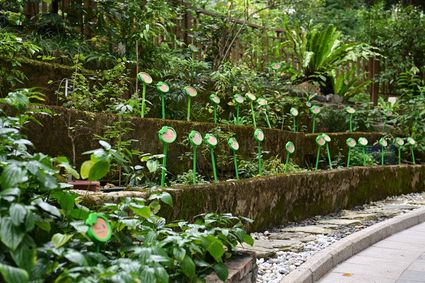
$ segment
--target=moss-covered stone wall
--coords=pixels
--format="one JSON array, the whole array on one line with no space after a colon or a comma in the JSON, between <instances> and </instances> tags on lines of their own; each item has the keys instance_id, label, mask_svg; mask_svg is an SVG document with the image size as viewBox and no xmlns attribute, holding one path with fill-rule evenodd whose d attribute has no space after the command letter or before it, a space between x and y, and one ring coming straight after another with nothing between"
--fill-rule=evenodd
<instances>
[{"instance_id":1,"label":"moss-covered stone wall","mask_svg":"<svg viewBox=\"0 0 425 283\"><path fill-rule=\"evenodd\" d=\"M77 167L88 157L82 155L83 152L100 147L93 135L103 135L106 126L111 124L118 119L117 116L107 113L96 113L72 110L61 107L49 106L56 114L52 116L41 115L37 117L42 125L30 124L25 131L29 138L35 145L35 150L54 156L65 155L72 161L74 149ZM176 142L169 146L169 154L167 168L173 174L184 172L191 168L191 160L184 154L193 151L187 142L187 136L191 130L196 130L204 134L215 129L211 123L190 122L182 121L132 117L128 118L134 130L129 133L125 138L138 140L133 146L144 152L154 154L162 153L162 145L157 136L157 131L164 125L172 126L177 132L178 136ZM316 152L315 134L296 133L274 129L263 129L265 133L265 140L262 144L262 149L268 152L265 157L276 156L285 157L285 144L290 140L295 143L297 150L293 157L297 163L304 167L313 163ZM223 133L234 133L240 144L240 149L238 153L242 159L254 159L257 151L257 143L253 137L254 128L245 126L219 125ZM371 144L381 137L381 133L331 133L332 142L330 146L330 150L334 156L341 150L346 151L345 139L349 137L357 138L361 136L366 136ZM219 175L233 171L233 165L230 158L231 153L227 146L227 141L219 139L219 145L216 150L218 164L225 164L218 167ZM198 171L205 175L211 175L209 154L206 150L204 155L198 153Z\"/></svg>"},{"instance_id":2,"label":"moss-covered stone wall","mask_svg":"<svg viewBox=\"0 0 425 283\"><path fill-rule=\"evenodd\" d=\"M301 174L292 174L249 179L236 182L224 182L214 185L206 185L179 187L170 191L174 198L174 208L163 213L169 219L190 219L199 214L209 212L230 212L234 214L251 218L255 222L248 228L255 231L262 230L291 221L299 221L317 215L327 214L370 202L383 199L388 196L425 191L425 165L402 165L394 166L357 167L347 169L316 172Z\"/></svg>"}]
</instances>

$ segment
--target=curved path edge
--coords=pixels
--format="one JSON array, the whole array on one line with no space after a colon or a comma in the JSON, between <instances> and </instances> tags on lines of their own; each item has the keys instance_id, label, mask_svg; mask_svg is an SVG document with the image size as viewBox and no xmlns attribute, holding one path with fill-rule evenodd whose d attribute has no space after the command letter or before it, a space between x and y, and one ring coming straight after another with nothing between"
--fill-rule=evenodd
<instances>
[{"instance_id":1,"label":"curved path edge","mask_svg":"<svg viewBox=\"0 0 425 283\"><path fill-rule=\"evenodd\" d=\"M407 213L395 217L373 225L365 229L355 233L342 239L314 255L298 268L293 271L283 278L279 283L310 283L317 282L323 276L335 267L340 263L378 242L394 234L421 223L425 222L425 208L419 208Z\"/></svg>"}]
</instances>

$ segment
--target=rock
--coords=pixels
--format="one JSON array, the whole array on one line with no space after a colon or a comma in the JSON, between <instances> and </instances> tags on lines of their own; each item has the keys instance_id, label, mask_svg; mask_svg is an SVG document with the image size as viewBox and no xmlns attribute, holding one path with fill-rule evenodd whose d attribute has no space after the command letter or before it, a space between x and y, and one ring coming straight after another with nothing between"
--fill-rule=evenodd
<instances>
[{"instance_id":1,"label":"rock","mask_svg":"<svg viewBox=\"0 0 425 283\"><path fill-rule=\"evenodd\" d=\"M301 232L311 234L329 234L333 232L331 229L324 228L319 226L309 225L311 226L294 227L282 229L286 232Z\"/></svg>"},{"instance_id":2,"label":"rock","mask_svg":"<svg viewBox=\"0 0 425 283\"><path fill-rule=\"evenodd\" d=\"M343 225L347 226L361 224L361 222L360 220L352 219L354 220L344 219L329 219L327 220L321 220L318 222L322 224L339 225Z\"/></svg>"},{"instance_id":3,"label":"rock","mask_svg":"<svg viewBox=\"0 0 425 283\"><path fill-rule=\"evenodd\" d=\"M361 213L350 211L343 210L341 218L344 219L349 219L368 220L375 220L379 217L377 215L369 213Z\"/></svg>"}]
</instances>

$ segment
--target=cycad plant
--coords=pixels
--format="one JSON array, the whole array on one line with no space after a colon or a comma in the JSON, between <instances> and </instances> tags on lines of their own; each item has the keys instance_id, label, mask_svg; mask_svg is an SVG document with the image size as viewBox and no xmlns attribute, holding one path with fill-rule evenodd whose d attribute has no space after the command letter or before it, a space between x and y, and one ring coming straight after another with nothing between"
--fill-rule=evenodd
<instances>
[{"instance_id":1,"label":"cycad plant","mask_svg":"<svg viewBox=\"0 0 425 283\"><path fill-rule=\"evenodd\" d=\"M323 28L322 25L315 25L308 30L297 25L292 29L286 24L285 33L291 50L298 62L298 74L294 82L302 82L309 81L314 83L318 83L323 93L331 93L333 89L332 86L332 73L349 62L355 62L361 58L367 59L372 56L379 56L371 46L365 44L352 42L353 43L347 43L340 40L341 34L334 26L330 25Z\"/></svg>"}]
</instances>

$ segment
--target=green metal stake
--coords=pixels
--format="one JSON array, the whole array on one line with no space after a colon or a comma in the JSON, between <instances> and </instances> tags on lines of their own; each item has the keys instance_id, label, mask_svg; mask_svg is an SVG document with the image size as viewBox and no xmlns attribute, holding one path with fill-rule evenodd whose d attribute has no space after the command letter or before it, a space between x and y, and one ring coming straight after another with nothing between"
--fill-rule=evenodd
<instances>
[{"instance_id":1,"label":"green metal stake","mask_svg":"<svg viewBox=\"0 0 425 283\"><path fill-rule=\"evenodd\" d=\"M254 95L251 93L246 93L246 96L250 103L250 107L252 116L253 124L254 128L256 128L256 115L254 110L254 106L253 104L256 99L255 95Z\"/></svg>"},{"instance_id":2,"label":"green metal stake","mask_svg":"<svg viewBox=\"0 0 425 283\"><path fill-rule=\"evenodd\" d=\"M352 132L353 131L353 127L352 122L353 114L356 112L355 109L349 106L345 108L346 111L349 115L349 132Z\"/></svg>"},{"instance_id":3,"label":"green metal stake","mask_svg":"<svg viewBox=\"0 0 425 283\"><path fill-rule=\"evenodd\" d=\"M213 109L214 113L214 127L216 127L217 123L217 107L220 103L220 98L215 94L211 94L209 98L210 98L211 103L213 104L214 110Z\"/></svg>"},{"instance_id":4,"label":"green metal stake","mask_svg":"<svg viewBox=\"0 0 425 283\"><path fill-rule=\"evenodd\" d=\"M395 142L396 147L397 145L398 151L398 163L400 166L401 162L401 152L402 148L404 145L404 140L402 138L398 137L396 137Z\"/></svg>"},{"instance_id":5,"label":"green metal stake","mask_svg":"<svg viewBox=\"0 0 425 283\"><path fill-rule=\"evenodd\" d=\"M158 82L157 85L157 89L160 93L161 97L162 109L162 118L164 121L165 117L165 94L169 92L169 88L168 84L167 84L163 82Z\"/></svg>"},{"instance_id":6,"label":"green metal stake","mask_svg":"<svg viewBox=\"0 0 425 283\"><path fill-rule=\"evenodd\" d=\"M197 168L196 164L197 160L197 146L200 146L202 143L202 137L200 133L194 130L192 130L189 135L189 140L192 145L194 149L193 154L193 184L196 184L197 182L196 168Z\"/></svg>"},{"instance_id":7,"label":"green metal stake","mask_svg":"<svg viewBox=\"0 0 425 283\"><path fill-rule=\"evenodd\" d=\"M166 166L167 154L167 150L168 144L172 143L176 140L177 136L176 132L172 127L164 126L158 131L158 136L161 141L162 141L163 145L163 156L164 154L163 160L161 178L161 187L165 186Z\"/></svg>"},{"instance_id":8,"label":"green metal stake","mask_svg":"<svg viewBox=\"0 0 425 283\"><path fill-rule=\"evenodd\" d=\"M312 133L315 133L316 122L316 118L317 116L320 112L320 107L316 106L312 106L310 109L310 110L313 115L313 120Z\"/></svg>"},{"instance_id":9,"label":"green metal stake","mask_svg":"<svg viewBox=\"0 0 425 283\"><path fill-rule=\"evenodd\" d=\"M193 98L197 96L197 90L194 88L190 86L186 86L183 91L186 95L188 99L187 114L187 121L190 121L191 109L191 98Z\"/></svg>"},{"instance_id":10,"label":"green metal stake","mask_svg":"<svg viewBox=\"0 0 425 283\"><path fill-rule=\"evenodd\" d=\"M409 137L408 139L407 137L407 142L410 146L412 158L412 163L415 165L416 164L414 152L414 148L416 144L416 142L413 138Z\"/></svg>"},{"instance_id":11,"label":"green metal stake","mask_svg":"<svg viewBox=\"0 0 425 283\"><path fill-rule=\"evenodd\" d=\"M261 142L263 142L265 138L264 132L260 129L256 129L254 132L254 138L258 143L258 153L257 158L258 156L258 161L259 175L262 176L263 174L262 155L261 146Z\"/></svg>"},{"instance_id":12,"label":"green metal stake","mask_svg":"<svg viewBox=\"0 0 425 283\"><path fill-rule=\"evenodd\" d=\"M381 165L385 165L385 149L388 145L388 143L386 139L385 138L381 138L379 141L379 143L381 147Z\"/></svg>"},{"instance_id":13,"label":"green metal stake","mask_svg":"<svg viewBox=\"0 0 425 283\"><path fill-rule=\"evenodd\" d=\"M268 128L271 128L271 126L267 112L267 110L266 108L268 103L266 99L262 98L258 98L257 101L258 107L264 112L266 121Z\"/></svg>"},{"instance_id":14,"label":"green metal stake","mask_svg":"<svg viewBox=\"0 0 425 283\"><path fill-rule=\"evenodd\" d=\"M361 146L362 147L363 161L363 166L366 166L366 147L368 144L368 140L366 138L362 137L361 136L358 140L358 142Z\"/></svg>"},{"instance_id":15,"label":"green metal stake","mask_svg":"<svg viewBox=\"0 0 425 283\"><path fill-rule=\"evenodd\" d=\"M148 73L143 72L139 72L137 75L137 79L142 83L142 97L141 114L141 118L144 118L146 105L146 98L145 100L146 92L146 86L147 84L151 84L153 81L151 77Z\"/></svg>"},{"instance_id":16,"label":"green metal stake","mask_svg":"<svg viewBox=\"0 0 425 283\"><path fill-rule=\"evenodd\" d=\"M348 147L347 165L347 169L348 168L350 167L351 155L351 151L354 147L355 149L356 144L357 144L355 139L351 138L348 138L346 141L346 143Z\"/></svg>"},{"instance_id":17,"label":"green metal stake","mask_svg":"<svg viewBox=\"0 0 425 283\"><path fill-rule=\"evenodd\" d=\"M239 144L236 139L236 138L231 137L233 138L229 138L228 143L229 148L231 149L233 153L233 157L235 170L236 179L240 180L239 179L239 175L238 170L237 159L236 152L237 152L239 148Z\"/></svg>"},{"instance_id":18,"label":"green metal stake","mask_svg":"<svg viewBox=\"0 0 425 283\"><path fill-rule=\"evenodd\" d=\"M236 110L236 119L235 124L238 125L240 124L239 114L240 106L244 101L244 97L239 94L235 94L233 97L233 102L235 106Z\"/></svg>"},{"instance_id":19,"label":"green metal stake","mask_svg":"<svg viewBox=\"0 0 425 283\"><path fill-rule=\"evenodd\" d=\"M206 134L204 138L210 149L211 156L211 160L213 169L214 182L217 183L218 183L215 160L214 153L214 149L218 142L216 137L214 135L210 134Z\"/></svg>"},{"instance_id":20,"label":"green metal stake","mask_svg":"<svg viewBox=\"0 0 425 283\"><path fill-rule=\"evenodd\" d=\"M325 145L326 144L326 140L325 139L322 135L318 135L316 138L316 142L318 146L316 161L315 169L317 172L318 168L320 156L320 153L321 147Z\"/></svg>"},{"instance_id":21,"label":"green metal stake","mask_svg":"<svg viewBox=\"0 0 425 283\"><path fill-rule=\"evenodd\" d=\"M293 118L293 132L296 132L297 131L296 118L299 114L299 111L295 108L292 107L290 110L290 112Z\"/></svg>"},{"instance_id":22,"label":"green metal stake","mask_svg":"<svg viewBox=\"0 0 425 283\"><path fill-rule=\"evenodd\" d=\"M288 141L285 146L286 150L286 159L284 172L286 173L288 170L289 161L290 155L294 153L295 151L295 145L290 141Z\"/></svg>"},{"instance_id":23,"label":"green metal stake","mask_svg":"<svg viewBox=\"0 0 425 283\"><path fill-rule=\"evenodd\" d=\"M326 149L329 165L330 169L333 169L332 165L331 154L330 156L329 142L331 142L331 138L326 134L322 134L322 135L324 138L326 142Z\"/></svg>"}]
</instances>

